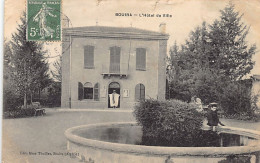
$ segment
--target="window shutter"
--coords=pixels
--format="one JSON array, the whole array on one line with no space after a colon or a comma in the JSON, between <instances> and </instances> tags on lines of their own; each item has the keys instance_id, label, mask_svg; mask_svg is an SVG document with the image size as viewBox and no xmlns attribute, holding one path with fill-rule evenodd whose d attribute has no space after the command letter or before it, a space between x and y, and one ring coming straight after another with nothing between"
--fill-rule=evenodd
<instances>
[{"instance_id":1,"label":"window shutter","mask_svg":"<svg viewBox=\"0 0 260 163\"><path fill-rule=\"evenodd\" d=\"M143 100L145 99L145 88L143 84L140 84L140 99Z\"/></svg>"},{"instance_id":2,"label":"window shutter","mask_svg":"<svg viewBox=\"0 0 260 163\"><path fill-rule=\"evenodd\" d=\"M83 84L80 82L78 82L78 100L82 100L83 98Z\"/></svg>"},{"instance_id":3,"label":"window shutter","mask_svg":"<svg viewBox=\"0 0 260 163\"><path fill-rule=\"evenodd\" d=\"M121 51L120 47L115 47L115 52L116 50L115 54L116 54L115 62L120 65L120 51Z\"/></svg>"},{"instance_id":4,"label":"window shutter","mask_svg":"<svg viewBox=\"0 0 260 163\"><path fill-rule=\"evenodd\" d=\"M136 69L139 70L146 70L146 49L142 48L137 48L136 51Z\"/></svg>"},{"instance_id":5,"label":"window shutter","mask_svg":"<svg viewBox=\"0 0 260 163\"><path fill-rule=\"evenodd\" d=\"M138 101L140 100L140 84L137 84L135 88L135 100Z\"/></svg>"},{"instance_id":6,"label":"window shutter","mask_svg":"<svg viewBox=\"0 0 260 163\"><path fill-rule=\"evenodd\" d=\"M114 66L115 62L115 48L114 47L110 47L110 73L113 73L115 70Z\"/></svg>"},{"instance_id":7,"label":"window shutter","mask_svg":"<svg viewBox=\"0 0 260 163\"><path fill-rule=\"evenodd\" d=\"M87 68L93 68L94 66L94 46L85 46L84 49L84 67Z\"/></svg>"},{"instance_id":8,"label":"window shutter","mask_svg":"<svg viewBox=\"0 0 260 163\"><path fill-rule=\"evenodd\" d=\"M97 101L99 100L99 83L96 83L94 87L94 100Z\"/></svg>"},{"instance_id":9,"label":"window shutter","mask_svg":"<svg viewBox=\"0 0 260 163\"><path fill-rule=\"evenodd\" d=\"M120 54L121 50L120 47L119 47L113 46L115 47L110 47L110 72L113 73L119 73L120 71Z\"/></svg>"},{"instance_id":10,"label":"window shutter","mask_svg":"<svg viewBox=\"0 0 260 163\"><path fill-rule=\"evenodd\" d=\"M145 86L142 84L137 84L135 88L135 100L138 101L146 99L145 98Z\"/></svg>"}]
</instances>

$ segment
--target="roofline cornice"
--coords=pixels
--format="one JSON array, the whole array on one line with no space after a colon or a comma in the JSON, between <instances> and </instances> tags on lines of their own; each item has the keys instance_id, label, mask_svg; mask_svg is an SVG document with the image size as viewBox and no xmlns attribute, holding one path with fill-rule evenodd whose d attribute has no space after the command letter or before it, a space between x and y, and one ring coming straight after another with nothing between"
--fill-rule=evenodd
<instances>
[{"instance_id":1,"label":"roofline cornice","mask_svg":"<svg viewBox=\"0 0 260 163\"><path fill-rule=\"evenodd\" d=\"M106 38L112 38L129 39L135 39L152 40L168 40L169 38L169 34L155 34L153 33L149 34L145 34L133 32L104 32L90 31L70 30L72 31L66 30L63 31L63 36L81 37L85 37Z\"/></svg>"}]
</instances>

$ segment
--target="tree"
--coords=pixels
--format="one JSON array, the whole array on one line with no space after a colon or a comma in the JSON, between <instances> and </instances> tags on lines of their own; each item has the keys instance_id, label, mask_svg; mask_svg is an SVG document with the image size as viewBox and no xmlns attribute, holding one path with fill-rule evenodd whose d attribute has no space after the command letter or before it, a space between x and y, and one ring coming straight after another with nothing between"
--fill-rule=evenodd
<instances>
[{"instance_id":1,"label":"tree","mask_svg":"<svg viewBox=\"0 0 260 163\"><path fill-rule=\"evenodd\" d=\"M208 69L209 67L208 57L210 49L208 34L209 34L208 31L206 24L206 22L203 22L202 25L196 28L194 32L193 30L190 34L189 40L186 41L186 44L184 49L186 57L185 59L189 58L187 63L186 61L185 63L187 66L188 64L188 69L191 70L197 71L203 69Z\"/></svg>"},{"instance_id":2,"label":"tree","mask_svg":"<svg viewBox=\"0 0 260 163\"><path fill-rule=\"evenodd\" d=\"M3 76L5 80L9 79L10 76L8 75L10 75L9 70L10 70L11 58L11 54L12 54L10 46L10 42L8 42L5 38L4 43L4 61L3 74L4 72Z\"/></svg>"},{"instance_id":3,"label":"tree","mask_svg":"<svg viewBox=\"0 0 260 163\"><path fill-rule=\"evenodd\" d=\"M219 74L223 74L230 77L232 81L240 80L251 71L254 65L252 58L256 51L256 45L249 46L246 40L246 36L247 36L250 28L242 22L241 21L243 14L240 14L234 10L234 5L231 3L222 10L220 10L221 14L220 19L215 20L213 24L209 26L210 30L209 35L209 42L211 46L210 51L210 60L211 65Z\"/></svg>"},{"instance_id":4,"label":"tree","mask_svg":"<svg viewBox=\"0 0 260 163\"><path fill-rule=\"evenodd\" d=\"M51 71L51 73L53 77L56 81L61 82L62 78L62 67L61 69L62 56L60 55L59 57L53 64L54 69Z\"/></svg>"},{"instance_id":5,"label":"tree","mask_svg":"<svg viewBox=\"0 0 260 163\"><path fill-rule=\"evenodd\" d=\"M188 70L192 70L196 72L200 69L210 69L215 72L219 75L223 76L227 76L233 81L240 80L251 71L254 65L252 58L256 51L256 44L248 45L246 38L250 29L241 21L243 14L240 14L234 10L234 5L231 3L222 10L220 10L221 14L220 19L216 19L212 25L206 25L206 22L203 22L201 27L197 27L194 31L192 31L189 38L186 42L182 51L176 56L178 61L178 65L182 69Z\"/></svg>"},{"instance_id":6,"label":"tree","mask_svg":"<svg viewBox=\"0 0 260 163\"><path fill-rule=\"evenodd\" d=\"M222 10L220 10L221 14L220 18L215 20L213 24L209 25L205 22L190 33L189 39L179 48L174 45L170 52L171 56L171 60L169 63L174 66L173 80L170 84L170 94L174 96L170 97L187 101L192 96L198 96L204 103L219 102L228 114L235 113L246 112L251 114L250 93L250 86L246 86L239 81L250 72L254 65L252 58L256 51L256 46L247 44L246 37L250 29L241 21L243 14L240 14L234 10L234 5L231 3ZM237 97L240 99L233 103L231 97ZM227 91L226 88L230 88L231 91ZM242 95L245 90L248 92Z\"/></svg>"},{"instance_id":7,"label":"tree","mask_svg":"<svg viewBox=\"0 0 260 163\"><path fill-rule=\"evenodd\" d=\"M208 34L206 25L206 21L201 24L203 25L198 27L190 33L189 41L187 39L185 45L182 45L180 49L177 47L176 42L170 50L171 62L170 62L175 72L173 79L169 86L171 88L170 93L173 97L179 99L179 100L190 101L191 97L195 95L199 96L198 93L199 91L196 90L195 87L200 88L197 83L201 83L198 77L203 76L202 74L210 71L208 70L209 64L207 58L209 51Z\"/></svg>"},{"instance_id":8,"label":"tree","mask_svg":"<svg viewBox=\"0 0 260 163\"><path fill-rule=\"evenodd\" d=\"M19 100L19 96L16 92L11 83L10 69L11 67L11 56L12 54L10 46L10 42L5 39L4 42L4 59L3 76L3 110L6 111L15 110L21 101Z\"/></svg>"},{"instance_id":9,"label":"tree","mask_svg":"<svg viewBox=\"0 0 260 163\"><path fill-rule=\"evenodd\" d=\"M43 43L39 42L31 41L26 41L26 15L24 12L20 19L21 23L22 24L18 24L17 32L12 35L11 44L11 50L10 71L12 83L14 87L19 94L23 96L24 100L24 105L27 109L27 99L30 94L32 99L33 92L38 88L46 87L46 81L49 81L48 68L48 64L44 56L46 52L43 48Z\"/></svg>"}]
</instances>

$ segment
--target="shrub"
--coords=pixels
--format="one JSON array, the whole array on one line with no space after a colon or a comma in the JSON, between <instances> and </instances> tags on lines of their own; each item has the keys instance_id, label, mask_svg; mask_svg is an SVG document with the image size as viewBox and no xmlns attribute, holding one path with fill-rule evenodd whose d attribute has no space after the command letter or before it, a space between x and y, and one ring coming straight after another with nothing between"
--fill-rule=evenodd
<instances>
[{"instance_id":1,"label":"shrub","mask_svg":"<svg viewBox=\"0 0 260 163\"><path fill-rule=\"evenodd\" d=\"M30 117L35 115L35 109L38 107L31 105L27 105L27 108L26 109L22 106L12 110L5 111L3 115L4 117L5 118L15 118Z\"/></svg>"},{"instance_id":2,"label":"shrub","mask_svg":"<svg viewBox=\"0 0 260 163\"><path fill-rule=\"evenodd\" d=\"M23 99L21 98L16 94L15 95L15 91L9 88L4 88L3 97L3 110L4 112L7 111L17 110L22 103L23 103Z\"/></svg>"},{"instance_id":3,"label":"shrub","mask_svg":"<svg viewBox=\"0 0 260 163\"><path fill-rule=\"evenodd\" d=\"M169 90L168 95L169 93L168 97L169 96L168 98L172 98L188 102L191 100L191 91L189 90L190 86L188 85L191 83L181 81L174 79L169 85Z\"/></svg>"},{"instance_id":4,"label":"shrub","mask_svg":"<svg viewBox=\"0 0 260 163\"><path fill-rule=\"evenodd\" d=\"M244 117L245 121L247 119L253 118L255 116L256 104L256 99L251 93L251 88L244 84L238 83L228 83L223 91L223 93L219 94L219 102L224 111L226 116L243 117L244 115L245 119Z\"/></svg>"},{"instance_id":5,"label":"shrub","mask_svg":"<svg viewBox=\"0 0 260 163\"><path fill-rule=\"evenodd\" d=\"M198 139L203 139L207 141L207 138L211 139L217 135L213 136L212 135L208 137L200 136L207 134L201 130L203 120L203 116L198 112L196 110L196 105L190 104L177 100L165 101L161 101L149 99L141 102L135 107L134 114L139 125L141 125L143 133L142 142L143 145L149 145L172 146L201 146L198 143Z\"/></svg>"}]
</instances>

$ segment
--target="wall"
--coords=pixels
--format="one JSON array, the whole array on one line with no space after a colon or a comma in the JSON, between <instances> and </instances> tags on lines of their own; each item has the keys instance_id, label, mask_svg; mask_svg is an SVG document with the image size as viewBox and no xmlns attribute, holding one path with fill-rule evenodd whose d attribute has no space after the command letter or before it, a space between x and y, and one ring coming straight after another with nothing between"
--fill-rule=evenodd
<instances>
[{"instance_id":1,"label":"wall","mask_svg":"<svg viewBox=\"0 0 260 163\"><path fill-rule=\"evenodd\" d=\"M258 131L239 128L230 127L226 126L222 127L218 127L217 130L220 133L225 133L236 134L242 136L254 138L254 140L249 141L247 145L243 146L217 147L167 147L167 148L160 146L147 146L128 144L115 143L85 138L78 135L77 133L83 131L85 132L93 129L98 130L98 128L113 128L130 126L137 124L134 122L117 122L119 123L111 122L113 123L94 124L78 126L70 128L65 131L65 135L68 141L67 144L67 149L71 152L77 153L80 158L84 158L87 160L91 159L96 162L115 163L133 163L131 162L137 163L150 162L148 163L166 162L167 157L171 156L170 160L176 163L212 163L227 162L226 157L228 156L241 155L241 156L245 155L250 157L250 163L258 163L259 159L259 155L260 147L256 144L260 144L259 143L260 136Z\"/></svg>"},{"instance_id":2,"label":"wall","mask_svg":"<svg viewBox=\"0 0 260 163\"><path fill-rule=\"evenodd\" d=\"M145 84L145 90L146 98L164 99L165 95L165 65L166 47L167 41L157 41L155 40L151 41L139 40L105 39L80 37L82 38L73 38L71 48L72 65L71 90L72 108L107 108L107 94L98 101L88 100L78 100L78 82L84 83L91 82L93 86L97 81L100 85L100 90L106 89L106 93L110 82L118 82L120 85L121 97L120 108L132 108L135 103L135 86L140 83ZM110 59L110 52L109 48L113 46L117 46L121 47L120 61L121 63L120 67L127 69L129 59L129 69L127 78L113 77L104 79L102 75L102 65L108 68ZM89 45L94 46L94 69L84 69L84 46ZM146 71L140 71L136 70L136 48L146 48ZM69 105L64 105L68 100L67 92L69 92L67 82L65 82L62 88L63 93L62 99L63 107ZM129 89L129 97L122 97L123 89ZM63 54L64 56L64 64L69 67L67 60L69 55L67 52ZM62 81L68 80L68 68L63 68L65 76Z\"/></svg>"}]
</instances>

